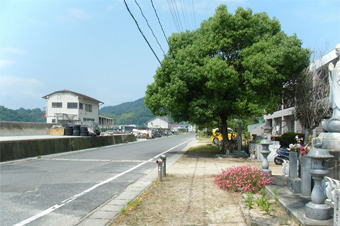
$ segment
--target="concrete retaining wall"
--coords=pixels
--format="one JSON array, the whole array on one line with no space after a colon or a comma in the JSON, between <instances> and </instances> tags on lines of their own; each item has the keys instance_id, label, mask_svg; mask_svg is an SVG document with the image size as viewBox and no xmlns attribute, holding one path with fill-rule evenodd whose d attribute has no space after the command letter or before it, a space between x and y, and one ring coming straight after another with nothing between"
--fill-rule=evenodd
<instances>
[{"instance_id":1,"label":"concrete retaining wall","mask_svg":"<svg viewBox=\"0 0 340 226\"><path fill-rule=\"evenodd\" d=\"M21 122L14 122L0 121L0 136L21 136L26 135L24 136L37 135L48 135L49 133L49 129L56 124L41 123Z\"/></svg>"},{"instance_id":2,"label":"concrete retaining wall","mask_svg":"<svg viewBox=\"0 0 340 226\"><path fill-rule=\"evenodd\" d=\"M100 147L109 145L135 141L135 136L132 134L124 134L120 135L109 136L95 137L72 137L48 139L27 140L11 141L4 141L0 142L0 161L6 161L20 159L30 157L35 157L44 155L77 150L95 147Z\"/></svg>"}]
</instances>

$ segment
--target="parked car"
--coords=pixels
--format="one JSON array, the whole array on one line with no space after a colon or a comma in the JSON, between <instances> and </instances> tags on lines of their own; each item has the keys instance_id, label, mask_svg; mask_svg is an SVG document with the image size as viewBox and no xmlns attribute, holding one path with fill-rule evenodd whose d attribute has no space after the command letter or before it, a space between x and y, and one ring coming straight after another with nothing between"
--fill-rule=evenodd
<instances>
[{"instance_id":1,"label":"parked car","mask_svg":"<svg viewBox=\"0 0 340 226\"><path fill-rule=\"evenodd\" d=\"M213 129L212 133L214 134L211 136L211 141L215 144L216 144L222 140L223 139L221 131L220 132L219 128L215 128L217 129ZM229 140L234 139L237 137L237 133L236 133L230 128L228 128L228 136Z\"/></svg>"},{"instance_id":2,"label":"parked car","mask_svg":"<svg viewBox=\"0 0 340 226\"><path fill-rule=\"evenodd\" d=\"M154 137L162 137L161 133L159 132L155 132L154 135Z\"/></svg>"}]
</instances>

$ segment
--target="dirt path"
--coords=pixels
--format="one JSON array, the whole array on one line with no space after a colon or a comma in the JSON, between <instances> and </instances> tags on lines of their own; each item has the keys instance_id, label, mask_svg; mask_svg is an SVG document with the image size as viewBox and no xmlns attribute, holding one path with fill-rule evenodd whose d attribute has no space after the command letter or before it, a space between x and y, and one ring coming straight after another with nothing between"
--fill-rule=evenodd
<instances>
[{"instance_id":1,"label":"dirt path","mask_svg":"<svg viewBox=\"0 0 340 226\"><path fill-rule=\"evenodd\" d=\"M226 192L218 188L213 182L215 176L220 173L222 168L241 165L249 165L257 167L261 167L261 162L254 162L240 158L216 158L216 153L202 153L188 152L178 160L171 168L167 170L167 177L163 178L163 181L154 187L148 190L148 194L144 198L140 205L136 209L126 216L117 218L112 225L238 225L242 226L246 225L239 203L241 197L241 193L236 193Z\"/></svg>"}]
</instances>

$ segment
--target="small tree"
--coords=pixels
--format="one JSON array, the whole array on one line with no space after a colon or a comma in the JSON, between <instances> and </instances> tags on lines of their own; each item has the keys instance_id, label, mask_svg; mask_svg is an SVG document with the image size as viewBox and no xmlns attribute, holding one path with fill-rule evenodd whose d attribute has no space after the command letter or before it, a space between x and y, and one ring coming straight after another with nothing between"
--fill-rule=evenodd
<instances>
[{"instance_id":1,"label":"small tree","mask_svg":"<svg viewBox=\"0 0 340 226\"><path fill-rule=\"evenodd\" d=\"M322 119L329 117L331 114L331 110L329 106L328 99L329 94L328 75L327 65L315 68L315 62L313 62L310 67L305 69L298 75L294 84L294 96L295 104L294 113L295 119L300 121L303 130L305 135L304 139L304 143L308 142L308 138L311 134L313 129L319 126ZM320 58L318 63L322 63Z\"/></svg>"}]
</instances>

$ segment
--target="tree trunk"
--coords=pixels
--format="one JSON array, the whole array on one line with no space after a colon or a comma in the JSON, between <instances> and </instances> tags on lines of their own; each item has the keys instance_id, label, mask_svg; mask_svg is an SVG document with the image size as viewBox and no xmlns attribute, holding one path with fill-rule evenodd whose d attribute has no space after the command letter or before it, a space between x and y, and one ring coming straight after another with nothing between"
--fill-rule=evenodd
<instances>
[{"instance_id":1,"label":"tree trunk","mask_svg":"<svg viewBox=\"0 0 340 226\"><path fill-rule=\"evenodd\" d=\"M227 122L225 117L220 117L221 123L221 131L223 139L222 142L222 148L223 152L225 152L227 154L225 149L226 147L227 142L229 141L228 138Z\"/></svg>"},{"instance_id":2,"label":"tree trunk","mask_svg":"<svg viewBox=\"0 0 340 226\"><path fill-rule=\"evenodd\" d=\"M308 141L309 133L309 129L306 127L302 125L302 130L304 134L303 141L303 145L306 145Z\"/></svg>"},{"instance_id":3,"label":"tree trunk","mask_svg":"<svg viewBox=\"0 0 340 226\"><path fill-rule=\"evenodd\" d=\"M309 137L312 132L310 129L306 128L304 130L305 135L304 136L304 140L303 144L306 145L308 144Z\"/></svg>"},{"instance_id":4,"label":"tree trunk","mask_svg":"<svg viewBox=\"0 0 340 226\"><path fill-rule=\"evenodd\" d=\"M238 149L239 153L242 149L242 124L240 121L238 124L238 134L237 139Z\"/></svg>"}]
</instances>

